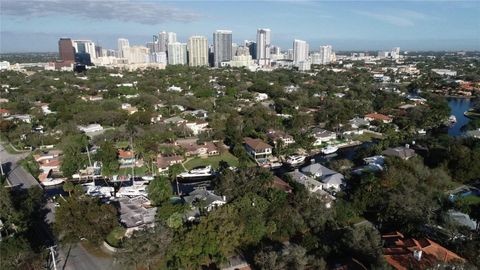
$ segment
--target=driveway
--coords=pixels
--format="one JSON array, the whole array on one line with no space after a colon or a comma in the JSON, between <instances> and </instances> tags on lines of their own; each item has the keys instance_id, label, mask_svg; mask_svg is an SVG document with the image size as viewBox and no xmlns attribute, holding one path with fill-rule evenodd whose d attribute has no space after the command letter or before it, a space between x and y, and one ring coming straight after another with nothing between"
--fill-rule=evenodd
<instances>
[{"instance_id":1,"label":"driveway","mask_svg":"<svg viewBox=\"0 0 480 270\"><path fill-rule=\"evenodd\" d=\"M2 144L0 144L0 161L2 168L4 172L7 176L8 183L12 186L19 186L26 189L36 186L40 187L40 185L36 179L28 172L22 167L17 163L22 159L29 155L29 153L12 154L8 152Z\"/></svg>"}]
</instances>

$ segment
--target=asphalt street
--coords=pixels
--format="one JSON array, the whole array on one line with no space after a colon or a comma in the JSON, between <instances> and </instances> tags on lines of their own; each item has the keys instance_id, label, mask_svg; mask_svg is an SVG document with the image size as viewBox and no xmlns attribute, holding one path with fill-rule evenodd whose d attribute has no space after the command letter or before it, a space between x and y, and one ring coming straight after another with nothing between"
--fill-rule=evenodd
<instances>
[{"instance_id":1,"label":"asphalt street","mask_svg":"<svg viewBox=\"0 0 480 270\"><path fill-rule=\"evenodd\" d=\"M0 144L0 162L4 172L7 176L7 180L11 186L19 186L27 189L36 186L40 187L40 185L36 179L28 172L22 167L18 163L18 161L26 157L30 153L13 154L9 153L4 147L4 146Z\"/></svg>"}]
</instances>

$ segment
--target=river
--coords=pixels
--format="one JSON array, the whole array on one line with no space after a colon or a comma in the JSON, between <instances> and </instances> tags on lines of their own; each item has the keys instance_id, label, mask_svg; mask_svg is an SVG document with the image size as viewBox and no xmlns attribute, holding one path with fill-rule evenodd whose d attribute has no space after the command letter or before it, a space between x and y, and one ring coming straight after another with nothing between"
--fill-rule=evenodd
<instances>
[{"instance_id":1,"label":"river","mask_svg":"<svg viewBox=\"0 0 480 270\"><path fill-rule=\"evenodd\" d=\"M470 120L469 118L464 116L464 112L468 110L474 106L478 101L473 99L465 98L447 98L449 106L451 110L451 114L455 116L457 120L455 124L448 129L448 135L454 137L462 135L463 133L461 130L462 127L467 124Z\"/></svg>"}]
</instances>

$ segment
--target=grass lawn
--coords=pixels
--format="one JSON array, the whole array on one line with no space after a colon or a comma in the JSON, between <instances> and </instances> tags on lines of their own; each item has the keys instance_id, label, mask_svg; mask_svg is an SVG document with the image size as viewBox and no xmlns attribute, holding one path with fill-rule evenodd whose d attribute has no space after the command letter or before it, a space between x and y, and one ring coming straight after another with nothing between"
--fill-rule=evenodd
<instances>
[{"instance_id":1,"label":"grass lawn","mask_svg":"<svg viewBox=\"0 0 480 270\"><path fill-rule=\"evenodd\" d=\"M127 230L122 227L116 227L108 234L106 238L106 242L112 246L117 248L121 247L121 242L125 234L126 231Z\"/></svg>"},{"instance_id":2,"label":"grass lawn","mask_svg":"<svg viewBox=\"0 0 480 270\"><path fill-rule=\"evenodd\" d=\"M373 133L365 132L364 134L360 135L356 135L352 137L353 140L357 140L363 142L372 141L372 139L382 139L382 137L374 134Z\"/></svg>"},{"instance_id":3,"label":"grass lawn","mask_svg":"<svg viewBox=\"0 0 480 270\"><path fill-rule=\"evenodd\" d=\"M203 166L210 165L214 168L217 169L219 166L219 162L223 160L227 162L231 166L238 167L239 163L238 164L238 159L230 153L229 152L225 152L217 156L206 157L206 158L197 157L185 163L184 165L187 170L190 170L195 167L199 166Z\"/></svg>"},{"instance_id":4,"label":"grass lawn","mask_svg":"<svg viewBox=\"0 0 480 270\"><path fill-rule=\"evenodd\" d=\"M469 205L473 205L480 204L480 197L478 196L472 195L468 195L470 196L466 196L459 199L460 204Z\"/></svg>"},{"instance_id":5,"label":"grass lawn","mask_svg":"<svg viewBox=\"0 0 480 270\"><path fill-rule=\"evenodd\" d=\"M147 174L150 174L150 172L146 166L141 166L143 167L135 167L134 170L135 176L143 176ZM116 175L125 175L132 174L132 168L122 168L117 171L111 174Z\"/></svg>"}]
</instances>

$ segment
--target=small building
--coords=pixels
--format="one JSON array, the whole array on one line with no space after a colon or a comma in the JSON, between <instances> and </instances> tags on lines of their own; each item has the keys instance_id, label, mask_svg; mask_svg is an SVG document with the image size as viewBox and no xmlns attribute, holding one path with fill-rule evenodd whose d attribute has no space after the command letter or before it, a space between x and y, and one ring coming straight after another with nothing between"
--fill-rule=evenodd
<instances>
[{"instance_id":1,"label":"small building","mask_svg":"<svg viewBox=\"0 0 480 270\"><path fill-rule=\"evenodd\" d=\"M190 122L186 123L186 127L188 127L192 131L194 135L198 135L198 134L206 131L208 126L208 122L204 121L197 121L195 122Z\"/></svg>"},{"instance_id":2,"label":"small building","mask_svg":"<svg viewBox=\"0 0 480 270\"><path fill-rule=\"evenodd\" d=\"M103 127L99 124L89 124L91 125L83 126L77 126L79 130L85 133L93 133L103 131Z\"/></svg>"},{"instance_id":3,"label":"small building","mask_svg":"<svg viewBox=\"0 0 480 270\"><path fill-rule=\"evenodd\" d=\"M322 182L322 190L329 190L340 191L342 187L345 183L344 182L344 177L343 175L324 166L318 163L314 163L306 166L301 169L302 173L306 174L306 175L318 180Z\"/></svg>"},{"instance_id":4,"label":"small building","mask_svg":"<svg viewBox=\"0 0 480 270\"><path fill-rule=\"evenodd\" d=\"M118 199L119 205L119 210L120 221L127 229L126 235L130 234L134 231L143 229L147 228L151 228L155 226L155 219L157 208L155 207L151 207L150 201L146 197L142 196L137 196L132 198L126 197L122 197Z\"/></svg>"},{"instance_id":5,"label":"small building","mask_svg":"<svg viewBox=\"0 0 480 270\"><path fill-rule=\"evenodd\" d=\"M161 173L168 171L169 167L176 164L180 164L182 163L184 159L183 156L177 155L163 155L161 154L157 156L156 164L159 171Z\"/></svg>"},{"instance_id":6,"label":"small building","mask_svg":"<svg viewBox=\"0 0 480 270\"><path fill-rule=\"evenodd\" d=\"M382 154L386 156L396 157L400 158L404 160L407 160L415 156L417 156L416 155L415 151L407 146L408 147L401 147L389 148L383 151Z\"/></svg>"},{"instance_id":7,"label":"small building","mask_svg":"<svg viewBox=\"0 0 480 270\"><path fill-rule=\"evenodd\" d=\"M336 133L324 129L318 128L314 128L312 131L313 136L315 140L313 144L313 146L319 146L325 143L329 142L333 140L336 140L337 136Z\"/></svg>"},{"instance_id":8,"label":"small building","mask_svg":"<svg viewBox=\"0 0 480 270\"><path fill-rule=\"evenodd\" d=\"M8 109L0 108L0 116L2 117L6 117L10 116L10 111Z\"/></svg>"},{"instance_id":9,"label":"small building","mask_svg":"<svg viewBox=\"0 0 480 270\"><path fill-rule=\"evenodd\" d=\"M292 193L293 189L289 184L277 176L274 175L273 177L273 181L271 187L275 189L283 191L287 193Z\"/></svg>"},{"instance_id":10,"label":"small building","mask_svg":"<svg viewBox=\"0 0 480 270\"><path fill-rule=\"evenodd\" d=\"M277 146L277 143L280 139L284 145L289 145L295 143L294 137L288 134L283 131L279 131L270 129L270 130L267 131L267 137L273 142L274 146Z\"/></svg>"},{"instance_id":11,"label":"small building","mask_svg":"<svg viewBox=\"0 0 480 270\"><path fill-rule=\"evenodd\" d=\"M201 207L209 212L225 204L226 204L226 200L225 196L219 196L215 194L211 191L203 189L196 189L188 194L188 195L183 197L184 202L192 207L192 211L186 213L186 220L192 221L196 219L200 216L199 207Z\"/></svg>"},{"instance_id":12,"label":"small building","mask_svg":"<svg viewBox=\"0 0 480 270\"><path fill-rule=\"evenodd\" d=\"M218 155L219 153L217 146L212 142L197 143L196 137L195 139L188 139L178 140L177 143L181 148L185 150L185 156L211 156Z\"/></svg>"},{"instance_id":13,"label":"small building","mask_svg":"<svg viewBox=\"0 0 480 270\"><path fill-rule=\"evenodd\" d=\"M398 270L417 269L431 269L441 263L464 263L465 259L435 242L427 238L419 239L407 238L399 232L382 235L384 245L383 251L385 259L389 265Z\"/></svg>"},{"instance_id":14,"label":"small building","mask_svg":"<svg viewBox=\"0 0 480 270\"><path fill-rule=\"evenodd\" d=\"M245 148L248 154L256 161L264 161L268 159L268 158L272 156L272 151L273 147L260 139L256 139L248 137L246 137L245 139L244 137L244 142Z\"/></svg>"},{"instance_id":15,"label":"small building","mask_svg":"<svg viewBox=\"0 0 480 270\"><path fill-rule=\"evenodd\" d=\"M119 149L118 152L118 160L121 168L122 167L130 167L135 165L135 155L133 151L129 151L121 149Z\"/></svg>"},{"instance_id":16,"label":"small building","mask_svg":"<svg viewBox=\"0 0 480 270\"><path fill-rule=\"evenodd\" d=\"M375 113L371 113L366 115L365 116L365 120L370 121L371 121L375 120L380 121L384 123L390 123L392 122L392 118L383 114Z\"/></svg>"}]
</instances>

